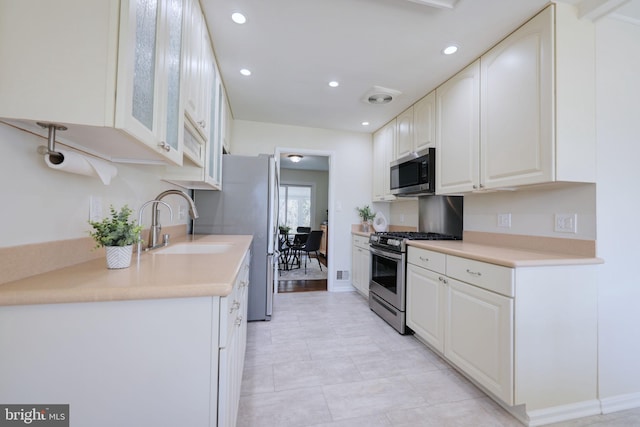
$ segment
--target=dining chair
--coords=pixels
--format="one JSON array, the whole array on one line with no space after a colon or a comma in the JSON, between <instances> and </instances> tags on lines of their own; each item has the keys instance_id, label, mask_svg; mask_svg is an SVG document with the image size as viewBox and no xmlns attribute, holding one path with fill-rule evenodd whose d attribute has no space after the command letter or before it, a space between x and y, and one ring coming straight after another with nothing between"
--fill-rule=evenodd
<instances>
[{"instance_id":1,"label":"dining chair","mask_svg":"<svg viewBox=\"0 0 640 427\"><path fill-rule=\"evenodd\" d=\"M305 270L305 275L307 272L307 259L310 258L310 253L314 252L319 265L321 272L323 267L321 265L318 251L320 247L323 231L321 230L315 230L310 232L306 240L303 244L297 245L292 245L292 248L299 257L304 252L306 255L304 264ZM298 263L300 263L300 259L298 258Z\"/></svg>"}]
</instances>

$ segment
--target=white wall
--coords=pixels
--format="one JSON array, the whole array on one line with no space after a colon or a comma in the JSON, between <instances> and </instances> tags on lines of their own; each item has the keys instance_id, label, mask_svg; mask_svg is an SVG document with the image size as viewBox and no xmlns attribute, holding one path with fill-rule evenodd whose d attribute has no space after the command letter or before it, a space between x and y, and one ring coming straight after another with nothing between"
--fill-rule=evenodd
<instances>
[{"instance_id":1,"label":"white wall","mask_svg":"<svg viewBox=\"0 0 640 427\"><path fill-rule=\"evenodd\" d=\"M640 95L640 23L633 24L611 19L603 19L596 24L597 126L598 150L597 218L598 236L597 245L598 255L606 261L600 269L599 282L599 377L600 396L605 400L605 411L609 407L640 406L640 335L637 330L640 325L640 282L638 270L640 259L638 217L640 210L640 201L638 187L640 180L640 109L638 105Z\"/></svg>"},{"instance_id":2,"label":"white wall","mask_svg":"<svg viewBox=\"0 0 640 427\"><path fill-rule=\"evenodd\" d=\"M277 147L285 147L313 150L320 150L324 153L332 153L331 166L333 173L330 177L329 194L329 234L330 250L328 262L329 270L329 286L331 290L348 285L350 281L333 281L338 270L351 270L351 225L359 222L356 207L371 203L372 185L372 142L370 134L355 133L246 121L234 120L232 154L251 155L264 154L274 154Z\"/></svg>"},{"instance_id":3,"label":"white wall","mask_svg":"<svg viewBox=\"0 0 640 427\"><path fill-rule=\"evenodd\" d=\"M48 144L45 139L0 123L0 145L2 152L0 159L0 174L3 184L0 190L0 198L3 206L0 224L0 248L33 243L88 237L89 201L90 196L101 197L104 215L108 214L109 205L113 204L116 209L125 204L136 211L146 201L152 199L163 190L176 187L159 180L164 167L117 164L118 174L107 187L99 179L57 171L46 167L43 156L35 152L38 146ZM186 223L177 219L178 206L183 203L172 195L166 199L176 214L173 224ZM143 225L149 226L151 214L150 210L146 210ZM167 213L163 218L163 224L168 225L170 221Z\"/></svg>"},{"instance_id":4,"label":"white wall","mask_svg":"<svg viewBox=\"0 0 640 427\"><path fill-rule=\"evenodd\" d=\"M551 237L592 240L596 240L596 186L592 184L575 184L566 186L531 189L524 189L513 191L473 194L466 195L464 199L464 230ZM577 214L577 233L556 232L554 228L555 222L555 214ZM497 227L497 214L511 214L511 228Z\"/></svg>"}]
</instances>

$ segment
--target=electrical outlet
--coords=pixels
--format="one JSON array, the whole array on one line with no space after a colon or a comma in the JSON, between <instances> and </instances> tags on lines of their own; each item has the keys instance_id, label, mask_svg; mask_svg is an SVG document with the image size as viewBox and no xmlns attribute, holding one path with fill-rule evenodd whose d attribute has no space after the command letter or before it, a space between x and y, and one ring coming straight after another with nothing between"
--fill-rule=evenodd
<instances>
[{"instance_id":1,"label":"electrical outlet","mask_svg":"<svg viewBox=\"0 0 640 427\"><path fill-rule=\"evenodd\" d=\"M89 220L96 222L102 220L102 201L101 197L97 196L90 196L89 216Z\"/></svg>"},{"instance_id":2,"label":"electrical outlet","mask_svg":"<svg viewBox=\"0 0 640 427\"><path fill-rule=\"evenodd\" d=\"M555 222L554 231L558 232L569 233L577 233L577 214L555 214Z\"/></svg>"},{"instance_id":3,"label":"electrical outlet","mask_svg":"<svg viewBox=\"0 0 640 427\"><path fill-rule=\"evenodd\" d=\"M511 213L502 213L497 215L497 225L498 227L509 228L511 227Z\"/></svg>"}]
</instances>

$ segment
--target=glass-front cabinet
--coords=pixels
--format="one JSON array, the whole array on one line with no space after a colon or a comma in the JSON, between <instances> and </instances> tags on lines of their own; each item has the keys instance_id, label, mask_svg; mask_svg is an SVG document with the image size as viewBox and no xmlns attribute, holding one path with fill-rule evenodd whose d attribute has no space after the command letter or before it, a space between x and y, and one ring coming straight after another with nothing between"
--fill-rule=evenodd
<instances>
[{"instance_id":1,"label":"glass-front cabinet","mask_svg":"<svg viewBox=\"0 0 640 427\"><path fill-rule=\"evenodd\" d=\"M57 139L65 144L111 161L169 164L182 164L183 95L182 90L182 44L185 0L115 0L91 1L59 0L52 2L22 0L0 2L0 14L3 18L0 28L0 55L2 62L0 69L0 118L20 128L46 136L46 131L38 126L36 122L51 122L65 125L68 130L58 132Z\"/></svg>"},{"instance_id":2,"label":"glass-front cabinet","mask_svg":"<svg viewBox=\"0 0 640 427\"><path fill-rule=\"evenodd\" d=\"M175 164L182 164L182 147L183 107L181 85L182 61L184 0L131 0L123 2L121 10L120 45L118 53L118 76L118 93L126 95L118 96L116 127L121 128L149 146L154 146Z\"/></svg>"}]
</instances>

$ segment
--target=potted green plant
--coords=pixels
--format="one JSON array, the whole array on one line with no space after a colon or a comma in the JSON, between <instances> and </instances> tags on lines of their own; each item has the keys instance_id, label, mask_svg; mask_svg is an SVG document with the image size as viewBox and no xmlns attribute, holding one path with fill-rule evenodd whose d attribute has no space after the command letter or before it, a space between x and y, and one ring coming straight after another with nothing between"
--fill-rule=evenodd
<instances>
[{"instance_id":1,"label":"potted green plant","mask_svg":"<svg viewBox=\"0 0 640 427\"><path fill-rule=\"evenodd\" d=\"M101 221L88 221L93 228L89 233L96 242L96 248L105 247L106 253L107 268L112 269L126 268L130 266L133 245L138 243L141 240L140 235L142 227L135 222L129 219L133 211L126 204L117 212L112 205L110 207L110 215Z\"/></svg>"},{"instance_id":2,"label":"potted green plant","mask_svg":"<svg viewBox=\"0 0 640 427\"><path fill-rule=\"evenodd\" d=\"M357 207L358 213L362 221L362 232L370 232L370 226L372 222L375 217L375 214L368 205L365 205L363 208Z\"/></svg>"},{"instance_id":3,"label":"potted green plant","mask_svg":"<svg viewBox=\"0 0 640 427\"><path fill-rule=\"evenodd\" d=\"M280 224L279 229L280 234L288 234L291 229L292 228L286 225L281 225Z\"/></svg>"}]
</instances>

